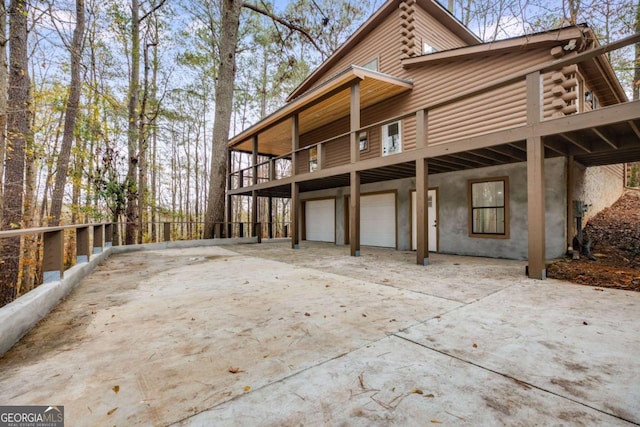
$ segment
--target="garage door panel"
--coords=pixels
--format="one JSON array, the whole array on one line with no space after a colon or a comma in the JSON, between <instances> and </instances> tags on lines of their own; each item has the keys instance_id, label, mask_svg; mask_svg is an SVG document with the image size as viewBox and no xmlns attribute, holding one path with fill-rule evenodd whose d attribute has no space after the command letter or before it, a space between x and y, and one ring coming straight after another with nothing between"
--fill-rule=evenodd
<instances>
[{"instance_id":1,"label":"garage door panel","mask_svg":"<svg viewBox=\"0 0 640 427\"><path fill-rule=\"evenodd\" d=\"M312 241L335 242L335 199L326 199L305 202L305 230L306 240Z\"/></svg>"},{"instance_id":2,"label":"garage door panel","mask_svg":"<svg viewBox=\"0 0 640 427\"><path fill-rule=\"evenodd\" d=\"M396 247L396 197L395 193L383 193L385 194L365 195L361 196L360 218L361 236L361 245L387 247Z\"/></svg>"}]
</instances>

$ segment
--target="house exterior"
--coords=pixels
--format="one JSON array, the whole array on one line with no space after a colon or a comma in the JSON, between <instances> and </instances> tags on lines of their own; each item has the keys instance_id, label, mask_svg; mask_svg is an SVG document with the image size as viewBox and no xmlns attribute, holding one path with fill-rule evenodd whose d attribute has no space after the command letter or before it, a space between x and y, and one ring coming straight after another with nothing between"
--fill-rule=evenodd
<instances>
[{"instance_id":1,"label":"house exterior","mask_svg":"<svg viewBox=\"0 0 640 427\"><path fill-rule=\"evenodd\" d=\"M575 233L574 199L589 209L579 215L589 215L613 202L623 192L623 163L640 160L640 102L629 102L604 53L639 39L638 35L609 46L600 46L589 26L581 25L490 43L483 43L434 0L389 0L354 34L292 93L282 108L229 141L229 149L252 154L250 168L229 171L228 196L252 195L252 222L257 222L258 197L291 197L291 224L292 248L297 248L301 239L324 241L350 246L352 256L359 256L361 244L416 251L417 264L428 265L430 251L456 254L527 259L529 277L545 278L545 259L564 255Z\"/></svg>"}]
</instances>

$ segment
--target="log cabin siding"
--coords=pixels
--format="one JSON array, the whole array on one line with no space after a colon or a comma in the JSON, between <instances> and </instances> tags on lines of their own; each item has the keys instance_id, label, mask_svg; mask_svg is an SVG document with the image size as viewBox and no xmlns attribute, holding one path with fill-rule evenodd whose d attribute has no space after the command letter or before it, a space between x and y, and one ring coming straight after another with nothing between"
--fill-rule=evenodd
<instances>
[{"instance_id":1,"label":"log cabin siding","mask_svg":"<svg viewBox=\"0 0 640 427\"><path fill-rule=\"evenodd\" d=\"M416 53L420 54L423 50L423 44L426 43L438 50L447 50L456 48L466 46L466 43L456 35L452 33L443 25L422 8L416 6L414 11L415 23L415 39L418 46Z\"/></svg>"}]
</instances>

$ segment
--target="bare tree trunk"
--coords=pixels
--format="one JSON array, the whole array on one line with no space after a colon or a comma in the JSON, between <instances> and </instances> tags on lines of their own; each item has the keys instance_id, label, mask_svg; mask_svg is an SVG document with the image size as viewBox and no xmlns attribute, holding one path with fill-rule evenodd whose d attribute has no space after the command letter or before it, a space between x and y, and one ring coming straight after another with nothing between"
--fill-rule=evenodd
<instances>
[{"instance_id":1,"label":"bare tree trunk","mask_svg":"<svg viewBox=\"0 0 640 427\"><path fill-rule=\"evenodd\" d=\"M72 43L70 47L71 53L71 73L70 90L66 105L63 137L60 151L57 162L57 170L52 198L49 225L59 225L60 221L71 151L74 139L75 127L81 93L81 86L82 84L80 75L82 55L83 40L85 23L85 9L84 0L76 0L76 24L73 35Z\"/></svg>"},{"instance_id":2,"label":"bare tree trunk","mask_svg":"<svg viewBox=\"0 0 640 427\"><path fill-rule=\"evenodd\" d=\"M138 135L139 131L137 111L139 102L138 102L140 55L139 14L139 4L138 0L131 0L131 35L132 39L130 80L129 91L128 116L128 169L126 179L127 200L126 213L126 235L125 240L126 244L132 244L136 243L136 235L138 216L138 206L139 198L137 173L139 157L138 148Z\"/></svg>"},{"instance_id":3,"label":"bare tree trunk","mask_svg":"<svg viewBox=\"0 0 640 427\"><path fill-rule=\"evenodd\" d=\"M214 223L224 221L227 166L227 146L233 99L233 85L235 74L235 59L238 36L239 19L242 7L242 2L238 0L222 0L222 15L220 45L220 64L215 93L215 114L213 134L213 142L211 163L209 195L205 221L204 238L213 238Z\"/></svg>"},{"instance_id":4,"label":"bare tree trunk","mask_svg":"<svg viewBox=\"0 0 640 427\"><path fill-rule=\"evenodd\" d=\"M26 138L29 132L29 111L30 107L29 88L27 38L27 8L25 0L11 0L9 11L10 21L9 47L10 51L10 65L7 110L7 142L6 165L3 196L4 200L2 219L3 219L2 229L19 228L22 220L22 210L24 189L25 151ZM3 245L0 249L0 259L2 264L0 270L0 304L7 304L15 298L19 271L20 237L16 238L3 239Z\"/></svg>"},{"instance_id":5,"label":"bare tree trunk","mask_svg":"<svg viewBox=\"0 0 640 427\"><path fill-rule=\"evenodd\" d=\"M635 50L634 66L633 93L633 100L640 100L640 42L634 44ZM635 32L638 33L640 32L640 2L638 2L636 6Z\"/></svg>"},{"instance_id":6,"label":"bare tree trunk","mask_svg":"<svg viewBox=\"0 0 640 427\"><path fill-rule=\"evenodd\" d=\"M7 111L7 89L8 91L7 56L6 52L7 48L6 25L7 12L4 0L0 4L0 183L3 182L5 167L6 139ZM2 225L3 197L4 186L0 185L0 226Z\"/></svg>"}]
</instances>

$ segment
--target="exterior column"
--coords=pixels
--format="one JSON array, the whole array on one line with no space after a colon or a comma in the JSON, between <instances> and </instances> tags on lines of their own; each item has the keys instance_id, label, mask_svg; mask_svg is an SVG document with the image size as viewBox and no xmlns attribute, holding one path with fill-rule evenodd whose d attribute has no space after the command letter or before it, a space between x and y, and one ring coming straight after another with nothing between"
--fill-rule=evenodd
<instances>
[{"instance_id":1,"label":"exterior column","mask_svg":"<svg viewBox=\"0 0 640 427\"><path fill-rule=\"evenodd\" d=\"M251 225L250 235L254 238L257 234L256 225L258 222L258 200L257 191L252 191L252 196L251 215L251 219L252 227Z\"/></svg>"},{"instance_id":2,"label":"exterior column","mask_svg":"<svg viewBox=\"0 0 640 427\"><path fill-rule=\"evenodd\" d=\"M544 148L541 137L531 137L527 139L527 182L528 204L528 274L530 278L538 279L542 280L546 278L545 253L545 197L544 174Z\"/></svg>"},{"instance_id":3,"label":"exterior column","mask_svg":"<svg viewBox=\"0 0 640 427\"><path fill-rule=\"evenodd\" d=\"M42 263L43 279L43 283L61 280L63 278L64 270L64 239L63 230L57 230L43 233L43 258Z\"/></svg>"},{"instance_id":4,"label":"exterior column","mask_svg":"<svg viewBox=\"0 0 640 427\"><path fill-rule=\"evenodd\" d=\"M360 256L360 171L352 171L350 174L350 198L349 215L350 251L351 256Z\"/></svg>"},{"instance_id":5,"label":"exterior column","mask_svg":"<svg viewBox=\"0 0 640 427\"><path fill-rule=\"evenodd\" d=\"M268 237L269 239L273 239L273 229L274 231L273 222L273 199L270 195L268 198Z\"/></svg>"},{"instance_id":6,"label":"exterior column","mask_svg":"<svg viewBox=\"0 0 640 427\"><path fill-rule=\"evenodd\" d=\"M223 238L223 237L232 238L232 223L233 215L232 196L227 196L226 201L226 228L222 223L218 229L219 230L217 234L215 232L216 228L214 223L214 237ZM233 188L232 181L233 178L232 173L236 171L232 171L233 162L232 160L233 154L233 150L228 150L227 157L228 176L227 181L227 194L229 194L229 190ZM241 185L241 177L240 180L240 187Z\"/></svg>"},{"instance_id":7,"label":"exterior column","mask_svg":"<svg viewBox=\"0 0 640 427\"><path fill-rule=\"evenodd\" d=\"M89 226L81 227L76 229L76 264L85 263L89 261L91 253L90 246L90 239Z\"/></svg>"},{"instance_id":8,"label":"exterior column","mask_svg":"<svg viewBox=\"0 0 640 427\"><path fill-rule=\"evenodd\" d=\"M573 249L573 226L575 222L574 213L574 206L573 202L574 196L573 192L574 188L574 159L573 155L567 156L567 188L566 192L567 196L567 229L566 233L567 248L567 252L571 253Z\"/></svg>"},{"instance_id":9,"label":"exterior column","mask_svg":"<svg viewBox=\"0 0 640 427\"><path fill-rule=\"evenodd\" d=\"M358 135L361 124L360 115L360 87L359 82L357 82L351 86L350 99L350 163L357 163L360 158L359 140Z\"/></svg>"},{"instance_id":10,"label":"exterior column","mask_svg":"<svg viewBox=\"0 0 640 427\"><path fill-rule=\"evenodd\" d=\"M428 241L429 243L428 210L427 204L428 198L428 159L418 159L416 162L416 228L417 248L416 253L418 265L429 265L429 256Z\"/></svg>"},{"instance_id":11,"label":"exterior column","mask_svg":"<svg viewBox=\"0 0 640 427\"><path fill-rule=\"evenodd\" d=\"M290 220L291 226L291 239L292 249L299 249L299 222L300 212L299 189L299 184L296 182L292 183L291 194Z\"/></svg>"}]
</instances>

